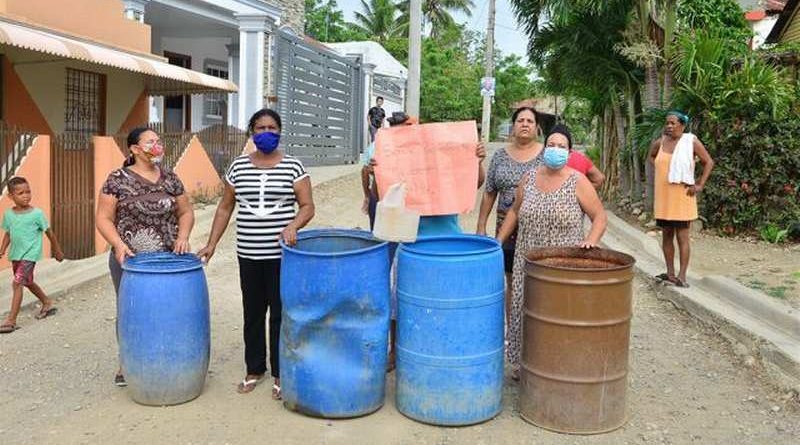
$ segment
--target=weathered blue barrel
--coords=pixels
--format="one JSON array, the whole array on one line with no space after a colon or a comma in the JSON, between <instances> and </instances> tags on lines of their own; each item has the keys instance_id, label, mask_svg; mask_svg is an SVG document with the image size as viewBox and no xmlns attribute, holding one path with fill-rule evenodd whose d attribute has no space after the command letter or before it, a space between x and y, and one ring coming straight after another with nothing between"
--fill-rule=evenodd
<instances>
[{"instance_id":1,"label":"weathered blue barrel","mask_svg":"<svg viewBox=\"0 0 800 445\"><path fill-rule=\"evenodd\" d=\"M344 418L365 415L378 410L384 403L389 321L389 278L388 243L373 238L369 232L350 230L324 229L300 231L295 247L283 246L281 277L282 318L280 348L281 385L284 403L287 408L309 415L327 418Z\"/></svg>"},{"instance_id":2,"label":"weathered blue barrel","mask_svg":"<svg viewBox=\"0 0 800 445\"><path fill-rule=\"evenodd\" d=\"M203 389L209 362L210 340L210 323L208 289L201 261L195 255L177 255L170 253L145 253L126 260L123 266L123 275L119 291L118 312L120 358L132 399L138 403L148 405L170 405L182 403L198 397Z\"/></svg>"},{"instance_id":3,"label":"weathered blue barrel","mask_svg":"<svg viewBox=\"0 0 800 445\"><path fill-rule=\"evenodd\" d=\"M504 355L503 325L504 297L503 257L500 245L493 239L471 235L457 235L426 238L400 247L398 274L397 409L412 419L436 425L468 425L491 419L501 411Z\"/></svg>"}]
</instances>

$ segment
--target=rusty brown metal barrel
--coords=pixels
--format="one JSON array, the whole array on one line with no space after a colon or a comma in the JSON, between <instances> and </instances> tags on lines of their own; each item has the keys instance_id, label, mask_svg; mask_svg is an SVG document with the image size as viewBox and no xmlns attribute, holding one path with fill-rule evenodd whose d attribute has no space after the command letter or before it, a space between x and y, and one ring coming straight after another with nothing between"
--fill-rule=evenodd
<instances>
[{"instance_id":1,"label":"rusty brown metal barrel","mask_svg":"<svg viewBox=\"0 0 800 445\"><path fill-rule=\"evenodd\" d=\"M539 248L526 253L521 386L519 408L524 419L540 427L559 432L577 434L594 434L612 431L622 426L627 420L626 402L630 324L632 313L632 285L634 257L606 249L554 248Z\"/></svg>"}]
</instances>

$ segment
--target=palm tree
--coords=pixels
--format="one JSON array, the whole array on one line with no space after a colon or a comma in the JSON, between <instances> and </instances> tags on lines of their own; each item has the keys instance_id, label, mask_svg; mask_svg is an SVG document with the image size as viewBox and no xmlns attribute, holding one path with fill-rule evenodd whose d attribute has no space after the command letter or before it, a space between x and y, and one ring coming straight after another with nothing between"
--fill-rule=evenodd
<instances>
[{"instance_id":1,"label":"palm tree","mask_svg":"<svg viewBox=\"0 0 800 445\"><path fill-rule=\"evenodd\" d=\"M422 6L423 24L425 28L430 27L430 36L435 38L440 36L448 29L456 25L456 22L450 13L457 12L462 12L467 16L471 16L471 11L475 5L472 0L423 0ZM401 17L400 21L406 24L410 22L409 6L410 0L401 0L397 6L401 13Z\"/></svg>"},{"instance_id":2,"label":"palm tree","mask_svg":"<svg viewBox=\"0 0 800 445\"><path fill-rule=\"evenodd\" d=\"M641 71L616 49L624 41L623 33L629 21L628 5L625 0L608 1L603 8L586 8L565 13L543 25L536 23L536 31L529 43L530 60L540 68L540 72L548 81L549 87L554 93L579 97L588 101L598 119L597 135L602 151L602 167L609 179L604 185L604 192L609 195L616 191L617 181L626 165L622 156L624 148L630 143L634 100L636 92L641 81Z\"/></svg>"},{"instance_id":3,"label":"palm tree","mask_svg":"<svg viewBox=\"0 0 800 445\"><path fill-rule=\"evenodd\" d=\"M402 21L398 19L399 11L396 4L391 0L369 0L368 4L366 0L361 0L362 12L355 12L356 28L370 36L375 40L382 44L386 42L389 38L401 35L403 31Z\"/></svg>"}]
</instances>

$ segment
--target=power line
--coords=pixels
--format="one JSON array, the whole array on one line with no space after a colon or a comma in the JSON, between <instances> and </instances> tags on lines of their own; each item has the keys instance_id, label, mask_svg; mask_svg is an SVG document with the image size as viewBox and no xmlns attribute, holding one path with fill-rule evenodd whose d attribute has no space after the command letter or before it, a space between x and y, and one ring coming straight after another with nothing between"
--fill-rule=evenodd
<instances>
[{"instance_id":1,"label":"power line","mask_svg":"<svg viewBox=\"0 0 800 445\"><path fill-rule=\"evenodd\" d=\"M489 0L483 0L483 2L480 11L478 15L474 16L471 26L471 28L475 28L480 20L483 14L484 13Z\"/></svg>"}]
</instances>

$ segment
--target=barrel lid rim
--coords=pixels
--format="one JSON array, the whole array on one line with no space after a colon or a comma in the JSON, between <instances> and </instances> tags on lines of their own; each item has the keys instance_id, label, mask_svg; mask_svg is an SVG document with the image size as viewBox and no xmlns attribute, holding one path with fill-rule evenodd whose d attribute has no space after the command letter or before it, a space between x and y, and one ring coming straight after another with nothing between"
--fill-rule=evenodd
<instances>
[{"instance_id":1,"label":"barrel lid rim","mask_svg":"<svg viewBox=\"0 0 800 445\"><path fill-rule=\"evenodd\" d=\"M490 253L497 250L501 247L498 241L492 238L486 236L471 234L462 234L458 235L450 235L426 236L418 238L416 242L407 244L402 242L399 249L409 252L422 255L446 257L455 256L474 255ZM415 248L414 246L420 244L434 241L453 240L466 240L480 241L488 245L487 247L473 250L456 252L431 252Z\"/></svg>"},{"instance_id":2,"label":"barrel lid rim","mask_svg":"<svg viewBox=\"0 0 800 445\"><path fill-rule=\"evenodd\" d=\"M312 252L299 249L298 248L286 245L283 239L279 239L279 244L284 251L310 256L323 257L339 257L365 253L372 250L376 250L389 243L375 237L371 232L364 230L337 228L323 228L321 229L308 229L298 232L297 240L307 239L313 236L326 237L334 237L349 236L355 238L364 239L370 241L376 241L376 244L368 247L340 252Z\"/></svg>"},{"instance_id":3,"label":"barrel lid rim","mask_svg":"<svg viewBox=\"0 0 800 445\"><path fill-rule=\"evenodd\" d=\"M134 256L125 260L121 266L123 271L130 272L158 274L171 273L178 273L190 271L202 268L203 264L200 258L196 255L192 253L180 254L175 254L171 252L145 252L143 253L138 253ZM142 261L159 258L162 258L180 261L182 262L177 267L166 269L150 269L142 267Z\"/></svg>"},{"instance_id":4,"label":"barrel lid rim","mask_svg":"<svg viewBox=\"0 0 800 445\"><path fill-rule=\"evenodd\" d=\"M613 272L633 268L635 264L636 260L633 256L616 250L603 248L598 250L609 252L614 255L628 260L629 264L619 264L612 267L596 267L588 268L546 265L536 260L530 260L531 253L535 251L546 252L550 251L554 252L559 251L577 251L586 252L586 250L579 247L541 247L528 250L524 256L524 260L525 266L534 265L538 267L554 270L576 271L589 272ZM591 253L593 250L589 250Z\"/></svg>"}]
</instances>

